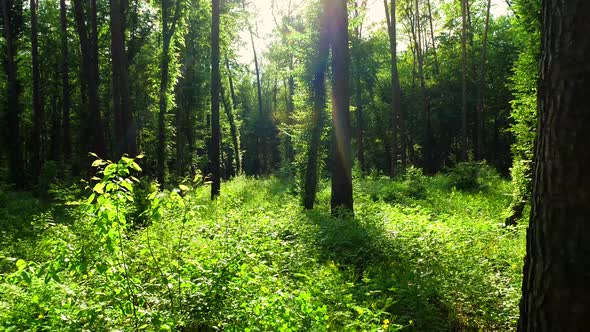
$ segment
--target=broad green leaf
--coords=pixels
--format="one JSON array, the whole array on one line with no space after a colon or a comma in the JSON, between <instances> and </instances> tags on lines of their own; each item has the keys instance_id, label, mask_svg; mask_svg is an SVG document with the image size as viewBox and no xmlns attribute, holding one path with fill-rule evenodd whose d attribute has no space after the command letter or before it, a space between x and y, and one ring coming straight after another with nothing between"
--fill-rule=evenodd
<instances>
[{"instance_id":1,"label":"broad green leaf","mask_svg":"<svg viewBox=\"0 0 590 332\"><path fill-rule=\"evenodd\" d=\"M101 183L98 183L94 186L93 191L97 193L102 194L104 193L104 189L106 184L103 182L99 182Z\"/></svg>"}]
</instances>

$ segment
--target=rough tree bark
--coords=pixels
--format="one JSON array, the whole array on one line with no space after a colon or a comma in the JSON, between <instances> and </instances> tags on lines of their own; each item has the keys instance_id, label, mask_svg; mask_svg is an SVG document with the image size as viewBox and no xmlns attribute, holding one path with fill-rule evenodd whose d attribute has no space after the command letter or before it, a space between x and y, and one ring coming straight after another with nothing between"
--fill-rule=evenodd
<instances>
[{"instance_id":1,"label":"rough tree bark","mask_svg":"<svg viewBox=\"0 0 590 332\"><path fill-rule=\"evenodd\" d=\"M542 56L538 94L538 120L531 219L527 235L527 254L525 260L520 316L518 331L587 331L590 324L590 251L590 177L587 169L590 162L590 151L587 146L590 141L590 101L587 96L590 89L590 68L587 57L590 52L590 3L586 0L544 0L543 5Z\"/></svg>"}]
</instances>

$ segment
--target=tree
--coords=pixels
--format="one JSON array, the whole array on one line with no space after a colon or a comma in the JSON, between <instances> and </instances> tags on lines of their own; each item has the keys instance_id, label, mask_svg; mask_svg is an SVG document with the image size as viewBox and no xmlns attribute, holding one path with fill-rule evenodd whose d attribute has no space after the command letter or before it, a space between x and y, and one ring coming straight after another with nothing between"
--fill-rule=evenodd
<instances>
[{"instance_id":1,"label":"tree","mask_svg":"<svg viewBox=\"0 0 590 332\"><path fill-rule=\"evenodd\" d=\"M587 331L590 311L590 293L588 287L590 272L590 228L588 222L590 218L590 180L587 169L590 159L590 150L586 147L590 139L590 103L587 94L590 89L590 68L587 64L587 56L590 52L590 27L587 18L590 13L590 3L582 0L572 1L544 0L543 4L542 57L538 94L538 120L531 218L527 236L527 246L518 331Z\"/></svg>"},{"instance_id":2,"label":"tree","mask_svg":"<svg viewBox=\"0 0 590 332\"><path fill-rule=\"evenodd\" d=\"M72 148L71 143L70 120L70 102L69 79L68 45L67 18L67 13L65 0L60 0L60 6L61 50L62 60L61 64L62 92L62 143L63 147L62 151L63 155L63 161L67 161L71 158Z\"/></svg>"},{"instance_id":3,"label":"tree","mask_svg":"<svg viewBox=\"0 0 590 332\"><path fill-rule=\"evenodd\" d=\"M461 148L462 148L461 161L467 161L468 155L468 134L467 130L468 122L468 101L467 78L467 13L468 9L466 0L460 0L461 2L462 27L461 34L462 63L462 115L463 113L461 132L462 143Z\"/></svg>"},{"instance_id":4,"label":"tree","mask_svg":"<svg viewBox=\"0 0 590 332\"><path fill-rule=\"evenodd\" d=\"M317 58L313 63L312 100L313 107L311 137L309 143L307 153L307 159L305 171L304 196L304 207L307 209L312 209L315 202L318 179L318 154L321 142L321 136L324 128L326 100L325 76L328 63L329 53L329 31L327 14L325 13L321 19ZM327 11L327 1L323 2L324 12Z\"/></svg>"},{"instance_id":5,"label":"tree","mask_svg":"<svg viewBox=\"0 0 590 332\"><path fill-rule=\"evenodd\" d=\"M157 179L163 185L165 180L166 144L166 135L165 120L168 109L168 105L167 101L170 82L170 47L172 38L175 32L180 15L182 0L161 0L161 16L162 38L162 51L160 65L160 71L161 75L159 91L158 135L157 150Z\"/></svg>"},{"instance_id":6,"label":"tree","mask_svg":"<svg viewBox=\"0 0 590 332\"><path fill-rule=\"evenodd\" d=\"M9 145L9 163L11 176L18 191L24 189L24 165L22 153L22 142L20 136L20 122L19 118L22 108L19 99L21 92L21 87L17 75L17 41L22 29L22 2L18 0L1 0L0 4L2 12L3 29L5 45L5 62L4 66L7 80L7 118L8 128L7 132Z\"/></svg>"},{"instance_id":7,"label":"tree","mask_svg":"<svg viewBox=\"0 0 590 332\"><path fill-rule=\"evenodd\" d=\"M73 0L74 10L81 51L82 63L82 89L85 95L86 106L88 110L88 119L83 130L81 137L85 137L85 132L89 133L89 141L86 143L85 152L93 152L104 158L106 154L106 149L104 133L104 127L100 111L99 88L98 30L97 23L97 15L96 0L91 0L88 2L80 0Z\"/></svg>"},{"instance_id":8,"label":"tree","mask_svg":"<svg viewBox=\"0 0 590 332\"><path fill-rule=\"evenodd\" d=\"M31 26L31 57L32 61L33 87L33 130L31 144L32 142L32 157L33 175L34 181L37 181L41 171L41 155L43 112L43 105L41 101L40 86L40 75L38 55L39 54L38 41L38 29L37 20L38 0L30 0Z\"/></svg>"},{"instance_id":9,"label":"tree","mask_svg":"<svg viewBox=\"0 0 590 332\"><path fill-rule=\"evenodd\" d=\"M398 126L399 124L399 131L402 168L406 167L406 149L405 126L403 114L401 110L401 99L402 93L400 84L397 60L397 37L396 0L391 0L391 6L389 7L386 0L384 0L387 24L389 36L391 63L391 79L392 97L391 108L392 148L392 155L390 169L390 176L395 175L395 168L397 164L397 146Z\"/></svg>"},{"instance_id":10,"label":"tree","mask_svg":"<svg viewBox=\"0 0 590 332\"><path fill-rule=\"evenodd\" d=\"M220 109L220 88L221 84L220 73L220 48L219 44L220 40L220 0L212 0L212 17L211 40L211 59L212 63L211 72L211 144L209 149L210 153L209 159L211 174L211 200L215 199L220 193L220 148L221 140L219 107Z\"/></svg>"},{"instance_id":11,"label":"tree","mask_svg":"<svg viewBox=\"0 0 590 332\"><path fill-rule=\"evenodd\" d=\"M353 212L352 177L352 159L351 136L349 105L350 92L349 81L349 67L348 32L348 17L346 0L324 0L328 3L326 15L329 21L330 40L332 51L332 154L333 162L331 192L331 210L333 215L342 212Z\"/></svg>"},{"instance_id":12,"label":"tree","mask_svg":"<svg viewBox=\"0 0 590 332\"><path fill-rule=\"evenodd\" d=\"M133 123L132 113L130 107L129 82L129 76L127 58L125 50L125 30L124 9L123 0L110 0L110 17L111 39L112 81L112 91L113 109L115 124L115 159L119 159L121 155L126 154L133 156L137 154L135 125Z\"/></svg>"},{"instance_id":13,"label":"tree","mask_svg":"<svg viewBox=\"0 0 590 332\"><path fill-rule=\"evenodd\" d=\"M488 38L491 4L491 0L488 0L484 29L480 67L478 87L478 100L476 114L476 123L475 130L476 134L475 151L475 160L482 160L484 153L483 141L484 127L484 108L485 94L486 72Z\"/></svg>"},{"instance_id":14,"label":"tree","mask_svg":"<svg viewBox=\"0 0 590 332\"><path fill-rule=\"evenodd\" d=\"M239 141L238 134L238 130L235 119L234 112L237 106L237 101L235 93L231 71L228 59L226 55L225 59L225 63L227 74L231 97L231 102L225 110L230 126L230 132L232 139L233 149L235 164L235 171L238 175L241 171L241 163ZM224 95L222 91L222 96Z\"/></svg>"}]
</instances>

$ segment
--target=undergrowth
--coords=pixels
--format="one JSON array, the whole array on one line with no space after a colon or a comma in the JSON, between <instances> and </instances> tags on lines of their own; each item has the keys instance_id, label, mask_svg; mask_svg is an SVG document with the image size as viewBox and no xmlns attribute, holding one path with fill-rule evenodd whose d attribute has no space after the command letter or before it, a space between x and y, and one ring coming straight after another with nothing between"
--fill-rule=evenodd
<instances>
[{"instance_id":1,"label":"undergrowth","mask_svg":"<svg viewBox=\"0 0 590 332\"><path fill-rule=\"evenodd\" d=\"M355 180L355 218L335 219L329 213L329 185L321 185L316 210L304 211L292 183L276 179L250 179L241 176L223 185L220 199L210 202L208 187L197 180L160 193L147 179L140 182L132 176L140 167L129 157L116 164L98 160L95 164L102 172L87 185L85 197L73 199L66 188L54 188L54 205L43 204L27 193L0 193L1 236L0 259L0 330L17 331L179 330L278 331L382 331L515 330L524 251L524 226L508 229L502 228L502 215L510 201L511 184L488 172L473 174L470 169L461 175L479 177L474 181L454 178L452 173L427 178L414 168L398 180L374 177ZM464 188L465 183L479 183L476 187Z\"/></svg>"}]
</instances>

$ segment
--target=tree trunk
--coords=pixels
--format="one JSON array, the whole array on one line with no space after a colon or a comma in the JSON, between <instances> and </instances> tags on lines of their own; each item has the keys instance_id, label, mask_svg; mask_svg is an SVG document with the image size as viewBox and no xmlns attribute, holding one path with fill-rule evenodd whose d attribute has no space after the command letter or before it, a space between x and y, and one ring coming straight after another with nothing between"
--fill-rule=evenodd
<instances>
[{"instance_id":1,"label":"tree trunk","mask_svg":"<svg viewBox=\"0 0 590 332\"><path fill-rule=\"evenodd\" d=\"M132 113L130 109L129 88L129 77L127 59L125 52L125 26L123 0L110 0L111 53L112 65L112 86L113 110L115 122L115 159L119 159L124 153L134 157L137 153L135 127L133 124Z\"/></svg>"},{"instance_id":2,"label":"tree trunk","mask_svg":"<svg viewBox=\"0 0 590 332\"><path fill-rule=\"evenodd\" d=\"M86 144L86 152L93 152L101 157L105 158L106 150L104 134L104 129L99 104L99 79L98 48L96 0L90 0L90 6L86 9L81 0L73 0L76 24L80 42L82 61L82 78L83 76L82 89L86 96L86 100L88 112L88 117L85 130L83 129L82 135L89 133L89 140ZM86 24L87 18L89 23Z\"/></svg>"},{"instance_id":3,"label":"tree trunk","mask_svg":"<svg viewBox=\"0 0 590 332\"><path fill-rule=\"evenodd\" d=\"M211 40L211 58L212 62L211 79L211 132L210 163L211 177L211 199L214 200L220 193L220 146L221 142L220 121L219 107L220 107L219 99L220 95L220 69L219 65L220 61L220 0L212 0L212 17Z\"/></svg>"},{"instance_id":4,"label":"tree trunk","mask_svg":"<svg viewBox=\"0 0 590 332\"><path fill-rule=\"evenodd\" d=\"M72 153L70 125L70 103L69 80L68 46L67 25L67 13L65 0L60 0L60 16L61 38L61 43L62 61L61 65L62 83L62 127L63 161L69 161Z\"/></svg>"},{"instance_id":5,"label":"tree trunk","mask_svg":"<svg viewBox=\"0 0 590 332\"><path fill-rule=\"evenodd\" d=\"M542 60L538 94L538 120L531 219L527 235L527 246L518 331L587 331L590 323L590 249L590 177L587 169L590 162L590 151L587 146L590 141L590 102L587 95L590 90L590 69L587 57L590 52L590 26L587 19L590 14L590 2L583 0L562 1L556 0L544 0L543 5Z\"/></svg>"},{"instance_id":6,"label":"tree trunk","mask_svg":"<svg viewBox=\"0 0 590 332\"><path fill-rule=\"evenodd\" d=\"M253 36L253 32L251 26L248 27L249 30L254 59L256 77L257 89L258 112L259 118L259 125L256 126L256 135L258 143L257 146L257 155L255 159L256 165L255 169L257 174L261 174L265 171L263 169L266 162L267 155L265 155L266 147L264 133L261 125L265 122L265 118L263 112L263 107L260 77L258 59Z\"/></svg>"},{"instance_id":7,"label":"tree trunk","mask_svg":"<svg viewBox=\"0 0 590 332\"><path fill-rule=\"evenodd\" d=\"M331 211L334 216L342 213L353 213L352 176L351 170L352 166L351 135L349 107L350 88L349 83L349 65L348 34L348 17L346 0L326 0L331 6L327 13L329 18L332 53L332 132L333 136L332 147L333 164L331 194Z\"/></svg>"},{"instance_id":8,"label":"tree trunk","mask_svg":"<svg viewBox=\"0 0 590 332\"><path fill-rule=\"evenodd\" d=\"M321 22L318 50L318 58L314 62L312 87L313 109L311 138L308 147L307 160L305 172L304 197L303 197L305 209L313 209L316 195L318 179L318 154L321 141L321 135L324 128L324 117L326 98L325 75L327 68L329 53L329 34L325 12ZM326 3L324 3L324 12L326 9Z\"/></svg>"},{"instance_id":9,"label":"tree trunk","mask_svg":"<svg viewBox=\"0 0 590 332\"><path fill-rule=\"evenodd\" d=\"M166 139L166 135L165 120L168 106L167 103L167 96L169 84L170 45L171 40L175 30L180 13L180 5L183 0L176 0L174 13L172 18L169 17L171 6L170 0L162 0L161 8L162 22L162 56L160 68L161 72L161 78L159 90L158 132L157 155L157 178L160 184L164 185L165 180L166 162L166 151L165 147Z\"/></svg>"},{"instance_id":10,"label":"tree trunk","mask_svg":"<svg viewBox=\"0 0 590 332\"><path fill-rule=\"evenodd\" d=\"M22 8L18 8L19 3L13 3L6 0L0 0L1 2L4 27L5 57L5 67L7 83L7 113L8 131L7 133L9 145L9 163L11 176L17 190L24 190L24 166L22 154L22 141L20 137L20 122L19 117L22 110L19 100L21 87L17 75L16 47L15 42L18 37L19 31L23 27L16 24L20 21L16 16L22 14Z\"/></svg>"},{"instance_id":11,"label":"tree trunk","mask_svg":"<svg viewBox=\"0 0 590 332\"><path fill-rule=\"evenodd\" d=\"M231 98L231 106L227 114L230 125L230 132L232 136L232 141L233 145L235 162L236 166L236 174L241 174L241 162L239 140L238 134L238 130L235 122L234 111L237 106L237 100L234 89L232 76L228 58L226 56L225 62L228 78L230 90Z\"/></svg>"},{"instance_id":12,"label":"tree trunk","mask_svg":"<svg viewBox=\"0 0 590 332\"><path fill-rule=\"evenodd\" d=\"M396 0L392 0L390 9L386 0L384 0L385 9L388 29L390 45L391 67L390 66L391 74L392 96L391 111L392 123L391 121L392 133L392 155L391 162L393 163L390 167L390 176L394 176L397 163L397 128L399 123L399 129L401 160L402 169L406 168L407 159L406 155L405 132L405 123L403 113L401 109L401 96L402 94L397 63L397 30L396 7Z\"/></svg>"},{"instance_id":13,"label":"tree trunk","mask_svg":"<svg viewBox=\"0 0 590 332\"><path fill-rule=\"evenodd\" d=\"M476 132L475 155L476 160L482 160L484 157L483 139L484 123L484 108L485 94L486 74L487 52L487 46L490 14L491 4L491 0L488 0L486 17L484 29L483 41L480 68L478 90L478 102L476 116Z\"/></svg>"},{"instance_id":14,"label":"tree trunk","mask_svg":"<svg viewBox=\"0 0 590 332\"><path fill-rule=\"evenodd\" d=\"M433 158L433 145L431 117L429 101L426 89L424 74L424 55L422 47L421 27L419 5L418 0L415 0L415 8L416 12L415 15L416 19L415 34L414 38L416 43L416 54L418 62L418 78L420 82L420 88L422 101L424 128L424 172L431 175L434 171Z\"/></svg>"},{"instance_id":15,"label":"tree trunk","mask_svg":"<svg viewBox=\"0 0 590 332\"><path fill-rule=\"evenodd\" d=\"M434 33L433 23L432 14L432 10L431 1L427 0L428 14L429 23L430 27L430 34L431 36L433 53L435 65L435 73L438 74L439 72L439 64L437 55L436 50L436 45Z\"/></svg>"},{"instance_id":16,"label":"tree trunk","mask_svg":"<svg viewBox=\"0 0 590 332\"><path fill-rule=\"evenodd\" d=\"M460 160L467 161L468 157L468 134L467 130L468 114L467 87L467 35L466 37L467 29L467 21L466 14L467 16L466 0L461 0L462 24L462 37L461 41L462 55L462 123L461 131L462 141L462 152Z\"/></svg>"},{"instance_id":17,"label":"tree trunk","mask_svg":"<svg viewBox=\"0 0 590 332\"><path fill-rule=\"evenodd\" d=\"M358 160L362 176L365 172L366 168L365 158L364 135L364 118L363 113L362 82L362 36L360 24L355 27L355 39L356 39L354 64L355 70L355 84L354 82L355 90L355 98L357 121L357 138ZM360 17L358 10L358 3L355 2L355 19Z\"/></svg>"},{"instance_id":18,"label":"tree trunk","mask_svg":"<svg viewBox=\"0 0 590 332\"><path fill-rule=\"evenodd\" d=\"M38 0L30 0L31 26L31 46L32 68L32 83L33 87L32 91L33 103L33 128L31 144L32 146L32 165L33 181L36 183L39 179L41 171L41 148L42 140L43 106L41 101L40 86L40 74L38 56L38 29L37 20Z\"/></svg>"}]
</instances>

